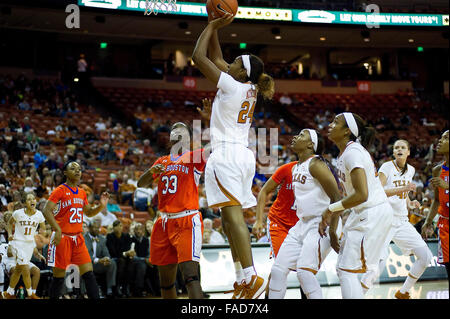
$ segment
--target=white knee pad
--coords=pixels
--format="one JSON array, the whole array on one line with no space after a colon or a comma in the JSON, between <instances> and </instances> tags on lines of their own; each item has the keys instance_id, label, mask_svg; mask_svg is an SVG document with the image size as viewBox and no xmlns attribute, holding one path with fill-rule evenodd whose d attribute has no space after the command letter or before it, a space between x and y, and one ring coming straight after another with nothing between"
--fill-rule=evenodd
<instances>
[{"instance_id":1,"label":"white knee pad","mask_svg":"<svg viewBox=\"0 0 450 319\"><path fill-rule=\"evenodd\" d=\"M413 276L418 275L419 277L430 263L433 257L433 256L428 246L424 246L419 248L414 249L414 253L417 259L416 260L414 264L413 269L411 269L411 273L414 269L420 273L414 274L416 273L412 273ZM416 269L416 268L420 268L421 269Z\"/></svg>"},{"instance_id":2,"label":"white knee pad","mask_svg":"<svg viewBox=\"0 0 450 319\"><path fill-rule=\"evenodd\" d=\"M275 263L272 268L271 271L271 276L269 285L269 289L272 290L277 291L281 291L283 288L286 289L287 278L288 272L289 274L289 269L282 267L279 265Z\"/></svg>"}]
</instances>

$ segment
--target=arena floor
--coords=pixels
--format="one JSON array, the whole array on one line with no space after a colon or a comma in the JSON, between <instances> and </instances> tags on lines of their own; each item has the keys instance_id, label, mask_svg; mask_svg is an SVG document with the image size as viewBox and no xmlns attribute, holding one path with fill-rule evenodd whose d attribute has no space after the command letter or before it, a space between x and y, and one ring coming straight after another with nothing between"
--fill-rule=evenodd
<instances>
[{"instance_id":1,"label":"arena floor","mask_svg":"<svg viewBox=\"0 0 450 319\"><path fill-rule=\"evenodd\" d=\"M412 299L449 299L449 282L444 280L438 281L425 281L419 282L415 285L410 293ZM401 288L402 283L388 283L384 284L377 284L368 292L366 298L369 299L394 299L394 295L397 290ZM339 286L323 287L323 295L325 299L341 299L341 292ZM286 295L286 299L296 299L300 298L300 293L299 289L296 288L292 289L288 289ZM228 299L229 295L225 295L222 293L210 293L210 299Z\"/></svg>"}]
</instances>

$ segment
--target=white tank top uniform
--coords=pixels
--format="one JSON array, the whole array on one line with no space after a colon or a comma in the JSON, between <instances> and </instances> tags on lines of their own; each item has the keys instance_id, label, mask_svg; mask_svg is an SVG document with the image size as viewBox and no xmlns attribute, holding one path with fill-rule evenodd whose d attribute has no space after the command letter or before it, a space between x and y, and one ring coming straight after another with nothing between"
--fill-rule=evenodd
<instances>
[{"instance_id":1,"label":"white tank top uniform","mask_svg":"<svg viewBox=\"0 0 450 319\"><path fill-rule=\"evenodd\" d=\"M309 168L311 161L318 156L313 156L304 162L296 164L293 168L292 173L293 188L297 205L297 214L299 221L289 231L281 246L272 268L272 275L276 271L276 280L270 280L270 289L277 291L284 289L289 271L291 269L301 269L309 271L315 274L318 272L322 263L331 250L329 236L321 237L318 230L322 217L322 213L327 209L330 204L330 199L320 184L310 173ZM341 222L340 219L336 232L339 235L341 231ZM279 298L284 297L276 293ZM280 277L278 274L282 274L281 279Z\"/></svg>"},{"instance_id":2,"label":"white tank top uniform","mask_svg":"<svg viewBox=\"0 0 450 319\"><path fill-rule=\"evenodd\" d=\"M344 190L344 195L346 196L354 192L350 174L353 169L360 168L364 169L367 180L368 194L368 199L363 203L352 208L352 212L349 216L344 226L340 252L338 258L338 268L342 270L351 272L364 273L368 267L377 268L384 243L384 240L387 236L392 223L393 213L383 188L377 176L373 161L369 153L360 143L350 141L341 155L337 160L337 167L340 180Z\"/></svg>"},{"instance_id":3,"label":"white tank top uniform","mask_svg":"<svg viewBox=\"0 0 450 319\"><path fill-rule=\"evenodd\" d=\"M389 232L387 245L383 253L384 253L383 259L387 258L388 254L390 241L393 240L398 247L402 250L403 254L410 255L415 248L423 247L427 245L415 228L409 221L407 203L408 191L401 194L388 197L389 202L393 208L394 216L392 227L390 232ZM400 188L408 185L412 180L415 174L415 168L407 163L407 171L402 175L401 169L396 165L395 161L390 161L383 164L379 169L379 173L383 173L386 177L386 184L383 188L387 189Z\"/></svg>"},{"instance_id":4,"label":"white tank top uniform","mask_svg":"<svg viewBox=\"0 0 450 319\"><path fill-rule=\"evenodd\" d=\"M250 83L240 83L227 73L222 72L217 84L218 90L212 105L212 110L210 122L210 136L212 151L205 168L205 186L207 202L210 207L223 207L228 203L236 201L240 203L243 208L248 208L256 205L256 199L251 190L256 164L254 153L248 148L248 139L257 93L256 87Z\"/></svg>"},{"instance_id":5,"label":"white tank top uniform","mask_svg":"<svg viewBox=\"0 0 450 319\"><path fill-rule=\"evenodd\" d=\"M22 265L28 264L30 262L34 249L36 245L35 240L35 236L38 225L46 221L42 213L38 209L34 214L30 216L25 213L25 209L23 208L13 212L12 216L15 221L15 228L14 233L13 240L9 243L12 249L12 252L17 263L17 264Z\"/></svg>"}]
</instances>

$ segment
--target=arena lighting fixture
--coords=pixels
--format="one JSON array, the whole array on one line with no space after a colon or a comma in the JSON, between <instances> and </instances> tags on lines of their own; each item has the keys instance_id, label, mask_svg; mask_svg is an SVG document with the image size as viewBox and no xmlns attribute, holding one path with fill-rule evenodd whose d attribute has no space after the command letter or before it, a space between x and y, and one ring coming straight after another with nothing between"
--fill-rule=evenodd
<instances>
[{"instance_id":1,"label":"arena lighting fixture","mask_svg":"<svg viewBox=\"0 0 450 319\"><path fill-rule=\"evenodd\" d=\"M370 68L369 67L369 62L368 64L367 62L363 64L366 69Z\"/></svg>"},{"instance_id":2,"label":"arena lighting fixture","mask_svg":"<svg viewBox=\"0 0 450 319\"><path fill-rule=\"evenodd\" d=\"M411 38L409 39L408 40L409 43L413 43L414 41L415 40Z\"/></svg>"},{"instance_id":3,"label":"arena lighting fixture","mask_svg":"<svg viewBox=\"0 0 450 319\"><path fill-rule=\"evenodd\" d=\"M319 40L321 41L325 41L326 39L326 37L320 37Z\"/></svg>"},{"instance_id":4,"label":"arena lighting fixture","mask_svg":"<svg viewBox=\"0 0 450 319\"><path fill-rule=\"evenodd\" d=\"M361 33L362 39L363 37L364 42L370 42L370 32L367 30L362 30Z\"/></svg>"},{"instance_id":5,"label":"arena lighting fixture","mask_svg":"<svg viewBox=\"0 0 450 319\"><path fill-rule=\"evenodd\" d=\"M280 40L282 37L280 35L276 35L275 38L275 39Z\"/></svg>"},{"instance_id":6,"label":"arena lighting fixture","mask_svg":"<svg viewBox=\"0 0 450 319\"><path fill-rule=\"evenodd\" d=\"M73 81L75 82L79 82L79 78L75 77Z\"/></svg>"},{"instance_id":7,"label":"arena lighting fixture","mask_svg":"<svg viewBox=\"0 0 450 319\"><path fill-rule=\"evenodd\" d=\"M191 31L185 31L186 36L187 35L190 35L191 33Z\"/></svg>"},{"instance_id":8,"label":"arena lighting fixture","mask_svg":"<svg viewBox=\"0 0 450 319\"><path fill-rule=\"evenodd\" d=\"M237 37L237 34L235 33L231 33L231 37Z\"/></svg>"}]
</instances>

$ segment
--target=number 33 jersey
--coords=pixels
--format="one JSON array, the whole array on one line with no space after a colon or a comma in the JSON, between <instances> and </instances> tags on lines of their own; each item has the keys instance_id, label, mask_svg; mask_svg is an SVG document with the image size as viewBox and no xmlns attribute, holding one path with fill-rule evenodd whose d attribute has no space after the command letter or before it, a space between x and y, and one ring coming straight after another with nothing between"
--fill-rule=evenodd
<instances>
[{"instance_id":1,"label":"number 33 jersey","mask_svg":"<svg viewBox=\"0 0 450 319\"><path fill-rule=\"evenodd\" d=\"M56 220L61 229L62 233L69 234L76 234L82 232L83 212L84 205L88 205L87 195L84 190L78 187L74 189L63 183L56 188L51 194L48 200L58 205L53 212Z\"/></svg>"},{"instance_id":2,"label":"number 33 jersey","mask_svg":"<svg viewBox=\"0 0 450 319\"><path fill-rule=\"evenodd\" d=\"M169 155L158 158L153 165L161 164L165 166L165 171L158 175L156 173L153 177L154 179L159 177L158 186L158 208L161 212L168 213L177 213L186 210L198 210L199 206L198 188L200 177L205 168L206 162L203 157L203 150L198 150L191 152L186 152L179 156Z\"/></svg>"}]
</instances>

